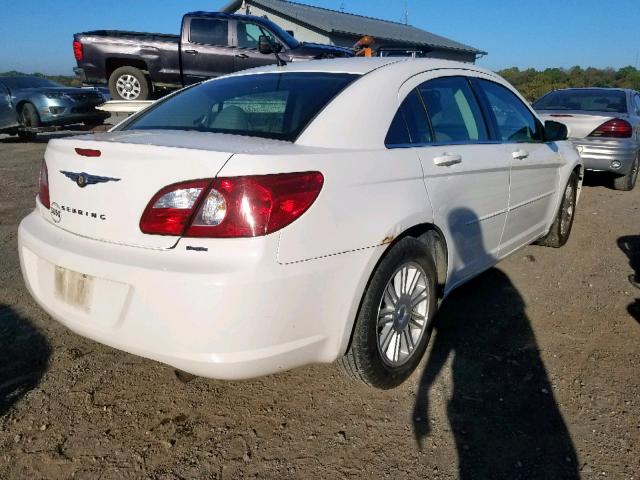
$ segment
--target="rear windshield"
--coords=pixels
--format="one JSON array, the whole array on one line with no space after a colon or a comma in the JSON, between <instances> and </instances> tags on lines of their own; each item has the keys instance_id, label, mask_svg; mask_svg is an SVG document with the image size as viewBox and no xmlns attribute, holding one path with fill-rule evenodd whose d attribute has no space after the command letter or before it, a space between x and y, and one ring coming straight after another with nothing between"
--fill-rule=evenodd
<instances>
[{"instance_id":1,"label":"rear windshield","mask_svg":"<svg viewBox=\"0 0 640 480\"><path fill-rule=\"evenodd\" d=\"M626 113L626 99L624 91L612 90L563 90L549 93L533 103L533 107L537 110L573 110L597 112L605 112Z\"/></svg>"},{"instance_id":2,"label":"rear windshield","mask_svg":"<svg viewBox=\"0 0 640 480\"><path fill-rule=\"evenodd\" d=\"M124 126L124 130L147 130L151 129L184 130L234 134L290 141L294 141L315 116L341 91L359 76L351 74L313 73L291 72L248 75L224 78L194 86L162 101Z\"/></svg>"}]
</instances>

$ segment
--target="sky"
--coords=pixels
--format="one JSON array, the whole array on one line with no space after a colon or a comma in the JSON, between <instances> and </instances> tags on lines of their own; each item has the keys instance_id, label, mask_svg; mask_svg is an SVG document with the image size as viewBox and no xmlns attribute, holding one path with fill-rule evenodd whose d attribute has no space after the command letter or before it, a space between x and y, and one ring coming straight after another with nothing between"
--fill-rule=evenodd
<instances>
[{"instance_id":1,"label":"sky","mask_svg":"<svg viewBox=\"0 0 640 480\"><path fill-rule=\"evenodd\" d=\"M596 0L407 0L409 24L489 52L478 64L493 70L511 67L544 69L550 67L590 66L619 68L628 65L640 66L640 0L619 0L612 2ZM72 75L75 64L72 51L72 33L95 29L122 29L168 33L179 33L181 15L189 11L202 10L215 11L228 2L221 0L0 0L0 71L12 70ZM405 0L297 0L300 2L333 9L344 7L344 11L403 22Z\"/></svg>"}]
</instances>

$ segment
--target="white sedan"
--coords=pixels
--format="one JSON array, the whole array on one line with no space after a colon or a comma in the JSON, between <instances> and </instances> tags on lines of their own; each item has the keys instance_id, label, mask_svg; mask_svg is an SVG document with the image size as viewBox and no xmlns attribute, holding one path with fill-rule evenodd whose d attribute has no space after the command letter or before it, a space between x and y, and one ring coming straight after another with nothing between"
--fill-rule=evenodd
<instances>
[{"instance_id":1,"label":"white sedan","mask_svg":"<svg viewBox=\"0 0 640 480\"><path fill-rule=\"evenodd\" d=\"M315 362L336 361L355 378L382 389L400 384L416 367L426 349L437 304L455 288L532 241L557 248L568 240L584 168L562 125L549 121L544 126L519 94L499 76L472 65L428 59L356 58L308 62L257 69L191 86L154 104L106 133L52 140L46 148L35 211L23 220L18 231L21 268L30 293L50 315L79 334L126 351L163 362L196 375L227 379L255 377Z\"/></svg>"}]
</instances>

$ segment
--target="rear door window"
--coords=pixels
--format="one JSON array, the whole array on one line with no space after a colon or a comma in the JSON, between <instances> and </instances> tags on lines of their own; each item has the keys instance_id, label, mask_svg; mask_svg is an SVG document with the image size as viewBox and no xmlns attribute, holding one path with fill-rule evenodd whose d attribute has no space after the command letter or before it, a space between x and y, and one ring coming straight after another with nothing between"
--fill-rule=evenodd
<instances>
[{"instance_id":1,"label":"rear door window","mask_svg":"<svg viewBox=\"0 0 640 480\"><path fill-rule=\"evenodd\" d=\"M435 143L472 143L488 140L488 134L479 105L465 77L443 77L423 83L418 88L430 120Z\"/></svg>"},{"instance_id":2,"label":"rear door window","mask_svg":"<svg viewBox=\"0 0 640 480\"><path fill-rule=\"evenodd\" d=\"M513 143L526 142L538 142L543 141L543 131L542 126L530 110L515 94L505 87L496 83L485 80L478 80L478 84L486 96L492 114L493 114L499 137L503 142Z\"/></svg>"},{"instance_id":3,"label":"rear door window","mask_svg":"<svg viewBox=\"0 0 640 480\"><path fill-rule=\"evenodd\" d=\"M388 147L393 147L430 143L432 138L424 105L416 89L414 89L408 95L402 103L395 116L388 131L384 144Z\"/></svg>"},{"instance_id":4,"label":"rear door window","mask_svg":"<svg viewBox=\"0 0 640 480\"><path fill-rule=\"evenodd\" d=\"M229 46L229 24L227 20L219 19L193 18L190 22L190 41L194 43L218 46Z\"/></svg>"}]
</instances>

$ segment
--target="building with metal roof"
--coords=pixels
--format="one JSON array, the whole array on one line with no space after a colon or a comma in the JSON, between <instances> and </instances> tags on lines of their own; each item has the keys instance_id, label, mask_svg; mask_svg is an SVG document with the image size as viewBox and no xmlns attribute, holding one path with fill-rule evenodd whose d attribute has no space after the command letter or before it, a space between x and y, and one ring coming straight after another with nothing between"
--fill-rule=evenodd
<instances>
[{"instance_id":1,"label":"building with metal roof","mask_svg":"<svg viewBox=\"0 0 640 480\"><path fill-rule=\"evenodd\" d=\"M348 47L352 47L356 41L365 35L374 36L377 46L386 48L415 49L425 52L425 56L453 60L472 62L486 53L475 48L406 24L343 12L284 0L232 0L220 10L226 13L235 13L265 16L293 34L300 41L323 43Z\"/></svg>"}]
</instances>

